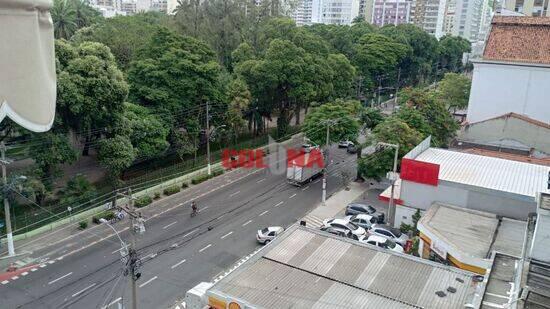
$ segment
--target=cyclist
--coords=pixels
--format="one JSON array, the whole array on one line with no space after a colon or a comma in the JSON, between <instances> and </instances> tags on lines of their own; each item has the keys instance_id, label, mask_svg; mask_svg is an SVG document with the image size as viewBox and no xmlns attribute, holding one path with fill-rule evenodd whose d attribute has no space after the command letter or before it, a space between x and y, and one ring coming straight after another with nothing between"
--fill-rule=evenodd
<instances>
[{"instance_id":1,"label":"cyclist","mask_svg":"<svg viewBox=\"0 0 550 309\"><path fill-rule=\"evenodd\" d=\"M193 216L197 214L198 213L198 209L197 204L195 201L192 201L191 204L192 209L192 213L191 215Z\"/></svg>"}]
</instances>

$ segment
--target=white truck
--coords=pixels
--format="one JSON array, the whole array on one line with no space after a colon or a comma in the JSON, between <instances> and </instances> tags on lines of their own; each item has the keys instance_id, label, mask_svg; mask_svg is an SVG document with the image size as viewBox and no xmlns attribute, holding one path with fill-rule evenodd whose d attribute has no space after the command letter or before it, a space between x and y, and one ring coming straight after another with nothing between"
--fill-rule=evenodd
<instances>
[{"instance_id":1,"label":"white truck","mask_svg":"<svg viewBox=\"0 0 550 309\"><path fill-rule=\"evenodd\" d=\"M323 153L319 151L320 152L315 152L305 153L298 156L294 158L290 159L287 168L287 179L288 183L298 186L310 181L317 176L323 173L324 169L324 165L325 157Z\"/></svg>"}]
</instances>

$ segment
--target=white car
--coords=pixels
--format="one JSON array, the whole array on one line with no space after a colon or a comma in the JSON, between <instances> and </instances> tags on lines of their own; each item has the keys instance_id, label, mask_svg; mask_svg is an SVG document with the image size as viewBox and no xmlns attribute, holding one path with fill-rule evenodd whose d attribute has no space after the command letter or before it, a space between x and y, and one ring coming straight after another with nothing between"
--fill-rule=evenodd
<instances>
[{"instance_id":1,"label":"white car","mask_svg":"<svg viewBox=\"0 0 550 309\"><path fill-rule=\"evenodd\" d=\"M338 147L341 148L346 148L351 145L354 145L354 143L348 140L343 140L338 143Z\"/></svg>"},{"instance_id":2,"label":"white car","mask_svg":"<svg viewBox=\"0 0 550 309\"><path fill-rule=\"evenodd\" d=\"M399 253L403 253L404 251L402 246L398 244L397 244L393 241L383 237L375 235L371 235L373 236L364 236L359 238L359 241L363 243L372 245L377 246L381 248L388 249Z\"/></svg>"},{"instance_id":3,"label":"white car","mask_svg":"<svg viewBox=\"0 0 550 309\"><path fill-rule=\"evenodd\" d=\"M305 153L309 153L314 149L319 149L319 147L315 145L307 144L307 143L302 145L302 149L303 149Z\"/></svg>"},{"instance_id":4,"label":"white car","mask_svg":"<svg viewBox=\"0 0 550 309\"><path fill-rule=\"evenodd\" d=\"M387 225L381 224L374 224L369 230L369 235L375 235L383 237L391 240L395 242L404 247L408 239L408 236L401 232L399 229L391 227Z\"/></svg>"},{"instance_id":5,"label":"white car","mask_svg":"<svg viewBox=\"0 0 550 309\"><path fill-rule=\"evenodd\" d=\"M266 244L273 240L284 231L284 228L279 226L271 226L273 227L269 227L259 230L258 231L256 237L258 242L261 244Z\"/></svg>"},{"instance_id":6,"label":"white car","mask_svg":"<svg viewBox=\"0 0 550 309\"><path fill-rule=\"evenodd\" d=\"M335 218L337 219L327 219L323 221L323 228L330 227L332 227L343 231L347 230L351 231L352 234L358 237L364 235L366 235L366 230L363 228L355 224L344 218L345 219L339 218Z\"/></svg>"},{"instance_id":7,"label":"white car","mask_svg":"<svg viewBox=\"0 0 550 309\"><path fill-rule=\"evenodd\" d=\"M345 217L345 219L365 229L369 229L372 225L377 223L378 219L373 216L368 214L358 214L356 215L350 215Z\"/></svg>"}]
</instances>

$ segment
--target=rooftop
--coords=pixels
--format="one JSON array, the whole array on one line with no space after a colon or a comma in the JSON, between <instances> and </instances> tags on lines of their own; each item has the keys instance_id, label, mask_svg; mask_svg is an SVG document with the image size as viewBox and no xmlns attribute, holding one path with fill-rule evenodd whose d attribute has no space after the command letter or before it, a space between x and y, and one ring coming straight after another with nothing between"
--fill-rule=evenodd
<instances>
[{"instance_id":1,"label":"rooftop","mask_svg":"<svg viewBox=\"0 0 550 309\"><path fill-rule=\"evenodd\" d=\"M537 192L544 192L548 191L548 182L550 170L549 166L539 165L479 155L436 148L427 148L415 157L416 160L440 165L439 172L439 180L452 182L520 195L535 198Z\"/></svg>"},{"instance_id":2,"label":"rooftop","mask_svg":"<svg viewBox=\"0 0 550 309\"><path fill-rule=\"evenodd\" d=\"M510 16L495 16L492 21L491 31L487 40L483 56L483 60L492 60L510 62L519 62L541 64L550 64L550 18L544 17Z\"/></svg>"},{"instance_id":3,"label":"rooftop","mask_svg":"<svg viewBox=\"0 0 550 309\"><path fill-rule=\"evenodd\" d=\"M437 237L438 241L443 241L450 251L456 251L455 256L460 256L481 259L489 259L493 250L516 256L520 256L526 227L526 222L504 218L501 220L494 214L448 205L438 203L434 203L419 221L419 229L424 229L429 230L429 233Z\"/></svg>"},{"instance_id":4,"label":"rooftop","mask_svg":"<svg viewBox=\"0 0 550 309\"><path fill-rule=\"evenodd\" d=\"M450 308L461 308L473 302L478 285L474 278L475 274L440 264L406 255L395 253L340 237L296 225L234 271L216 283L206 294L211 297L223 297L225 302L234 301L255 307L272 308Z\"/></svg>"}]
</instances>

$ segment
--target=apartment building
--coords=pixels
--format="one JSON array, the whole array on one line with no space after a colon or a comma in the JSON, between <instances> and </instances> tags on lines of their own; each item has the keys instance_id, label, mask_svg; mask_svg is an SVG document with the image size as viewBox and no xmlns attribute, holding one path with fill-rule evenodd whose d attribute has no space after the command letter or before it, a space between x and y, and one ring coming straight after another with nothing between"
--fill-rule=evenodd
<instances>
[{"instance_id":1,"label":"apartment building","mask_svg":"<svg viewBox=\"0 0 550 309\"><path fill-rule=\"evenodd\" d=\"M370 23L377 26L382 26L390 24L395 25L409 23L411 22L411 13L413 4L413 0L367 0L365 7L365 19Z\"/></svg>"},{"instance_id":2,"label":"apartment building","mask_svg":"<svg viewBox=\"0 0 550 309\"><path fill-rule=\"evenodd\" d=\"M438 38L442 37L445 33L444 32L444 26L445 14L447 6L447 0L417 0L413 3L412 10L412 22L416 25Z\"/></svg>"},{"instance_id":3,"label":"apartment building","mask_svg":"<svg viewBox=\"0 0 550 309\"><path fill-rule=\"evenodd\" d=\"M313 0L301 0L303 1L299 1L298 5L292 16L298 26L309 25L313 24L312 23L312 16Z\"/></svg>"},{"instance_id":4,"label":"apartment building","mask_svg":"<svg viewBox=\"0 0 550 309\"><path fill-rule=\"evenodd\" d=\"M504 0L502 6L503 9L519 13L526 16L550 16L549 4L550 0Z\"/></svg>"},{"instance_id":5,"label":"apartment building","mask_svg":"<svg viewBox=\"0 0 550 309\"><path fill-rule=\"evenodd\" d=\"M447 2L447 6L444 19L443 33L447 35L452 35L454 30L455 17L456 5L456 0L448 0Z\"/></svg>"},{"instance_id":6,"label":"apartment building","mask_svg":"<svg viewBox=\"0 0 550 309\"><path fill-rule=\"evenodd\" d=\"M296 21L297 25L309 25L317 23L327 24L350 25L354 18L360 15L359 14L360 0L300 0L297 8L292 15L293 19Z\"/></svg>"}]
</instances>

